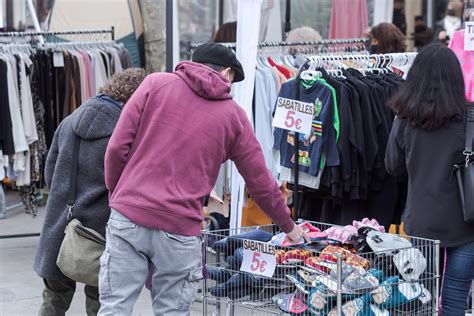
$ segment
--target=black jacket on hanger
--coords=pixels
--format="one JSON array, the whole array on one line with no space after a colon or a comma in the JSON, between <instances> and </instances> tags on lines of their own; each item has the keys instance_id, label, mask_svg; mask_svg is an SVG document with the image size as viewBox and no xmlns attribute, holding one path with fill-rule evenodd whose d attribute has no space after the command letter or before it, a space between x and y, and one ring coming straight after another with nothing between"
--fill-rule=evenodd
<instances>
[{"instance_id":1,"label":"black jacket on hanger","mask_svg":"<svg viewBox=\"0 0 474 316\"><path fill-rule=\"evenodd\" d=\"M4 155L11 155L15 154L15 150L14 146L12 126L11 115L9 105L8 83L7 72L7 66L4 61L0 59L0 148Z\"/></svg>"}]
</instances>

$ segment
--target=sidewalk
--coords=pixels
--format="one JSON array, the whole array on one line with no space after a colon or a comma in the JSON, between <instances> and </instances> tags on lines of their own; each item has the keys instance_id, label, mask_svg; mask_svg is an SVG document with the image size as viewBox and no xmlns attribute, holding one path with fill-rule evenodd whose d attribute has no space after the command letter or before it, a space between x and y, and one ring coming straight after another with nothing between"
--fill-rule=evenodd
<instances>
[{"instance_id":1,"label":"sidewalk","mask_svg":"<svg viewBox=\"0 0 474 316\"><path fill-rule=\"evenodd\" d=\"M41 297L43 286L42 280L35 274L32 268L39 237L26 237L28 238L0 239L0 316L37 315L41 302ZM38 213L38 217L34 219L29 215L25 214L22 209L15 210L15 212L10 214L6 219L0 220L0 235L22 234L29 233L39 233L44 219L44 208L41 208ZM151 301L148 290L144 289L141 294L134 308L134 315L153 315L151 305ZM85 315L85 310L84 306L85 298L82 285L78 285L71 307L67 315ZM199 302L193 305L192 316L202 315L202 306ZM8 203L12 204L15 197L10 196Z\"/></svg>"}]
</instances>

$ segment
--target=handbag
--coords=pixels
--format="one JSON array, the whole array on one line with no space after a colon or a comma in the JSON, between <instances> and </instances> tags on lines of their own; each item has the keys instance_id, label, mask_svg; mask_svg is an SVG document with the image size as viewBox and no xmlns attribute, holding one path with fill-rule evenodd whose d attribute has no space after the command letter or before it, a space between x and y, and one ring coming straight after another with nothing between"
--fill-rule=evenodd
<instances>
[{"instance_id":1,"label":"handbag","mask_svg":"<svg viewBox=\"0 0 474 316\"><path fill-rule=\"evenodd\" d=\"M453 171L456 177L464 218L465 222L474 222L474 160L470 158L474 155L473 149L474 135L474 107L468 107L466 112L467 117L465 147L463 153L465 157L464 163L455 165Z\"/></svg>"},{"instance_id":2,"label":"handbag","mask_svg":"<svg viewBox=\"0 0 474 316\"><path fill-rule=\"evenodd\" d=\"M80 139L77 135L74 141L73 156L67 206L67 216L68 224L65 230L65 235L61 245L56 263L58 267L65 276L77 282L97 287L100 268L100 258L105 249L105 238L100 234L94 230L86 227L76 218L73 219L73 211L75 207L75 202L77 182L77 170L79 155Z\"/></svg>"}]
</instances>

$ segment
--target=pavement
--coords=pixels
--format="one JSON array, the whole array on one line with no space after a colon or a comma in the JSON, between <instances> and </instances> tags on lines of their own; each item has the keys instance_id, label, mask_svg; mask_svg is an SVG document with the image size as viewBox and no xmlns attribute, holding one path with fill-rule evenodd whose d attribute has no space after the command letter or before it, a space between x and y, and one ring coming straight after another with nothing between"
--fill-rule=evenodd
<instances>
[{"instance_id":1,"label":"pavement","mask_svg":"<svg viewBox=\"0 0 474 316\"><path fill-rule=\"evenodd\" d=\"M42 279L38 277L32 269L34 258L40 237L26 237L22 238L0 239L0 316L37 315L42 301L41 295L43 288ZM8 214L7 218L0 220L0 235L39 233L44 219L44 208L40 208L37 217L33 218L24 212L23 208L18 208ZM136 302L133 315L153 315L150 296L148 289L143 289L139 298ZM85 315L85 296L83 290L83 285L78 284L72 304L67 315ZM202 303L194 303L191 316L202 315ZM7 198L7 206L19 201L14 194L8 193Z\"/></svg>"}]
</instances>

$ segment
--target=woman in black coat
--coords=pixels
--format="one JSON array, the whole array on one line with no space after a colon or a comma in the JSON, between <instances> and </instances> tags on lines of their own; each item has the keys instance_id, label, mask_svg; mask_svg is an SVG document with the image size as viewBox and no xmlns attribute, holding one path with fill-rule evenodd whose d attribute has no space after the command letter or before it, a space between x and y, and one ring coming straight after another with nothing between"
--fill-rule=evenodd
<instances>
[{"instance_id":1,"label":"woman in black coat","mask_svg":"<svg viewBox=\"0 0 474 316\"><path fill-rule=\"evenodd\" d=\"M447 260L442 291L443 315L464 315L471 281L474 277L474 223L465 222L456 181L450 181L453 165L465 161L462 154L465 144L466 116L466 107L471 105L465 100L465 89L461 66L454 53L449 49L439 44L431 44L423 49L418 55L409 73L406 81L390 103L397 115L393 125L386 153L386 166L389 173L395 176L408 175L409 182L407 202L402 219L407 233L413 236L440 240L441 246L447 249Z\"/></svg>"},{"instance_id":2,"label":"woman in black coat","mask_svg":"<svg viewBox=\"0 0 474 316\"><path fill-rule=\"evenodd\" d=\"M57 259L67 223L67 198L71 173L71 163L75 136L81 137L77 174L77 184L75 206L72 217L79 219L84 226L93 229L105 237L105 229L110 213L108 202L108 192L104 180L104 158L107 145L120 115L123 106L144 79L146 73L141 69L128 69L115 75L100 89L100 94L85 102L73 113L62 121L55 133L52 145L48 154L45 170L45 179L50 192L46 207L46 215L42 230L34 265L34 270L44 281L43 301L39 315L64 315L69 308L75 291L76 282L63 275L55 263ZM98 289L96 287L85 285L87 315L96 315L100 307Z\"/></svg>"}]
</instances>

